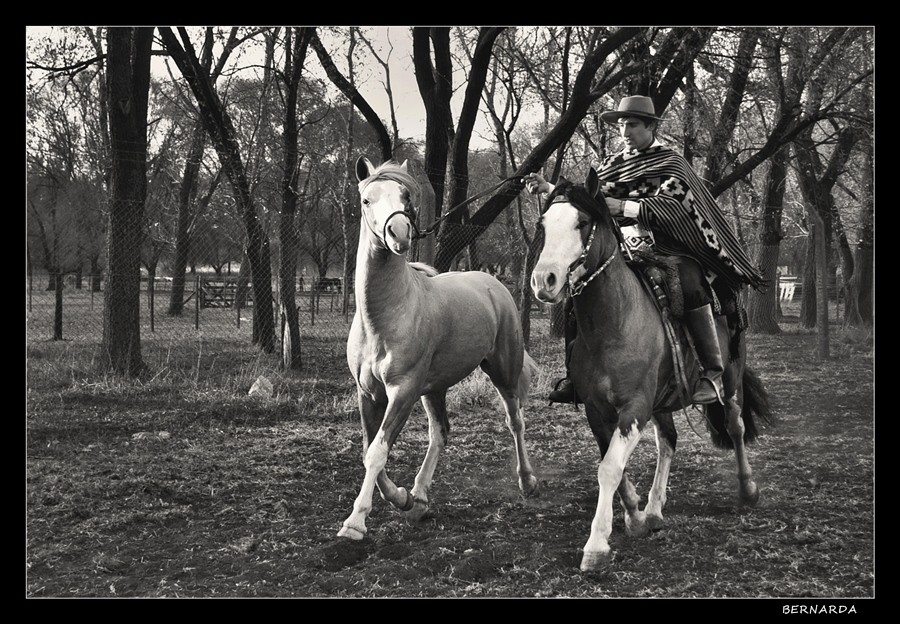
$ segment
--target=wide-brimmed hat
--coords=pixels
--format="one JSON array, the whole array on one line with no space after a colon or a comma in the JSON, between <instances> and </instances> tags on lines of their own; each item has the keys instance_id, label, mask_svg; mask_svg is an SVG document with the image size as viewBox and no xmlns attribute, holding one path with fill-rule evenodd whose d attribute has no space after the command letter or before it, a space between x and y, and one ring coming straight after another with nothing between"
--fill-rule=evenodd
<instances>
[{"instance_id":1,"label":"wide-brimmed hat","mask_svg":"<svg viewBox=\"0 0 900 624\"><path fill-rule=\"evenodd\" d=\"M615 111L608 111L601 113L600 118L607 123L616 123L618 119L625 117L636 117L663 121L663 118L656 116L655 109L652 99L646 96L627 96L620 101L618 107Z\"/></svg>"}]
</instances>

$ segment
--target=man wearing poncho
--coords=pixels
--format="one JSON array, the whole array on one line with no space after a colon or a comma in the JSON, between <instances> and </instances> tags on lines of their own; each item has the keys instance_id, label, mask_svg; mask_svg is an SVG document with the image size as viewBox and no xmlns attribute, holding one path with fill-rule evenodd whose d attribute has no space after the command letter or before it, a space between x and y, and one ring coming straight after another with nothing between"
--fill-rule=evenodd
<instances>
[{"instance_id":1,"label":"man wearing poncho","mask_svg":"<svg viewBox=\"0 0 900 624\"><path fill-rule=\"evenodd\" d=\"M624 97L616 110L600 114L604 121L618 125L625 147L622 151L607 158L597 169L602 191L611 213L620 223L626 243L636 249L647 246L660 253L678 257L678 270L684 296L684 324L694 341L703 372L694 389L692 400L696 405L722 401L722 377L724 366L717 338L713 314L714 288L720 299L734 301L739 290L746 284L758 289L763 285L763 279L746 255L710 192L682 156L656 140L657 118L651 98L643 96ZM572 403L575 399L573 385L567 378L550 394L550 401ZM525 177L527 187L532 193L552 191L553 187L537 173ZM566 335L567 360L575 329L572 315L568 315Z\"/></svg>"}]
</instances>

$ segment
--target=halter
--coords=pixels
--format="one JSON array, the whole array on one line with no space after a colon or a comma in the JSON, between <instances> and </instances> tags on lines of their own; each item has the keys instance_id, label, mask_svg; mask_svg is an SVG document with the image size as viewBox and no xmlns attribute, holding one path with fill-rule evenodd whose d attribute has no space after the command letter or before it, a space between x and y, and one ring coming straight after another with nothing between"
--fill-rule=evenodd
<instances>
[{"instance_id":1,"label":"halter","mask_svg":"<svg viewBox=\"0 0 900 624\"><path fill-rule=\"evenodd\" d=\"M380 239L384 244L386 240L387 228L390 221L393 217L399 214L406 216L415 232L411 239L414 240L421 237L416 222L417 212L410 197L403 209L395 211L389 214L385 220ZM380 172L371 178L371 182L382 180L391 180L407 191L408 196L412 197L407 184L401 180L387 172ZM361 210L363 219L370 232L378 238L378 234L372 227L365 213L365 210Z\"/></svg>"}]
</instances>

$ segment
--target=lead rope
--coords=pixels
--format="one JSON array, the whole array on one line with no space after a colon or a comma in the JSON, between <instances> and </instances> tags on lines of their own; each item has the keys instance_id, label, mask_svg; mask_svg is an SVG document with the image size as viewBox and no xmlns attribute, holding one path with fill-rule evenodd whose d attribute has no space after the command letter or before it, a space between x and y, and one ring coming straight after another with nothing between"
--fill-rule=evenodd
<instances>
[{"instance_id":1,"label":"lead rope","mask_svg":"<svg viewBox=\"0 0 900 624\"><path fill-rule=\"evenodd\" d=\"M503 179L498 183L482 192L468 198L450 209L427 228L421 232L416 228L417 232L413 239L418 239L423 238L433 233L439 224L453 213L482 197L493 192L512 180L521 179L521 175L514 175Z\"/></svg>"}]
</instances>

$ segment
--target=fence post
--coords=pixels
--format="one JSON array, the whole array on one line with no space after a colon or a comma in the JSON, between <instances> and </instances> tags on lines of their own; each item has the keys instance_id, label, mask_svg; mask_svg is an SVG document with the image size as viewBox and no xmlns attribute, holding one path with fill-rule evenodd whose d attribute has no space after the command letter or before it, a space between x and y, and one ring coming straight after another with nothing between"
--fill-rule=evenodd
<instances>
[{"instance_id":1,"label":"fence post","mask_svg":"<svg viewBox=\"0 0 900 624\"><path fill-rule=\"evenodd\" d=\"M200 278L199 274L195 276L195 330L199 331L200 300Z\"/></svg>"}]
</instances>

